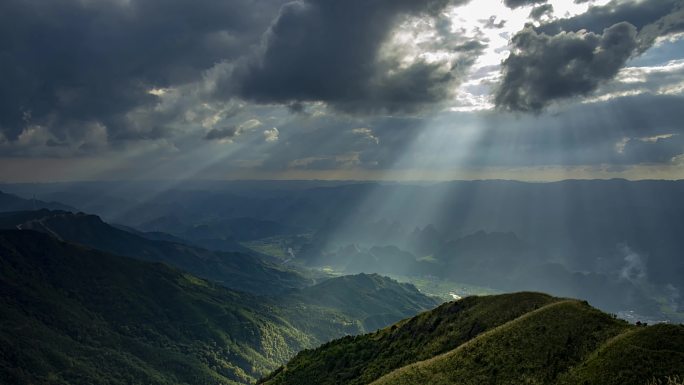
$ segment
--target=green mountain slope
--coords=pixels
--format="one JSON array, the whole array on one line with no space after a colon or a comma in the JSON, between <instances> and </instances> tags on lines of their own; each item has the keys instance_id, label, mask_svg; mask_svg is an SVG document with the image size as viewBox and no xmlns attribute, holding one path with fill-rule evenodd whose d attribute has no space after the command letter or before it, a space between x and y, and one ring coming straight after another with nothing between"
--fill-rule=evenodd
<instances>
[{"instance_id":1,"label":"green mountain slope","mask_svg":"<svg viewBox=\"0 0 684 385\"><path fill-rule=\"evenodd\" d=\"M428 383L436 385L457 384L506 384L510 383L531 384L553 384L559 375L572 366L580 362L603 342L619 334L626 329L627 325L578 301L567 300L546 306L499 327L443 355L398 370L378 380L373 384L415 384Z\"/></svg>"},{"instance_id":2,"label":"green mountain slope","mask_svg":"<svg viewBox=\"0 0 684 385\"><path fill-rule=\"evenodd\" d=\"M346 337L326 344L315 350L307 350L300 353L283 368L269 378L267 384L317 384L321 385L336 384L367 384L383 375L403 366L447 352L482 333L557 300L547 295L535 293L520 293L522 294L481 297L468 297L460 301L445 304L433 310L401 322L372 334L353 337Z\"/></svg>"},{"instance_id":3,"label":"green mountain slope","mask_svg":"<svg viewBox=\"0 0 684 385\"><path fill-rule=\"evenodd\" d=\"M362 333L369 330L363 320L376 314L391 314L398 318L415 314L432 306L434 302L407 285L380 276L337 278L324 286L335 286L337 290L327 292L326 301L311 301L315 286L300 295L294 290L290 296L269 298L233 291L160 263L152 263L115 255L60 241L46 234L29 230L2 230L0 234L0 384L241 384L252 383L292 357L296 352L345 335ZM339 298L358 298L358 307L370 313L360 313L349 303L342 304ZM408 305L389 305L395 296L413 299ZM371 306L385 301L388 305L374 314Z\"/></svg>"},{"instance_id":4,"label":"green mountain slope","mask_svg":"<svg viewBox=\"0 0 684 385\"><path fill-rule=\"evenodd\" d=\"M684 373L684 327L671 325L635 327L593 308L585 302L557 299L534 293L518 293L498 296L472 297L443 305L436 309L372 334L333 341L316 350L302 352L266 380L266 384L361 384L386 385L423 384L438 385L471 384L596 384L628 384L643 385L651 380ZM465 332L468 325L479 333ZM528 306L516 305L522 302Z\"/></svg>"},{"instance_id":5,"label":"green mountain slope","mask_svg":"<svg viewBox=\"0 0 684 385\"><path fill-rule=\"evenodd\" d=\"M638 381L648 378L642 374L647 373L654 379L663 381L667 377L682 376L684 372L684 325L677 326L661 324L642 328L633 328L603 345L581 364L559 378L558 383L564 385L578 384L599 385L618 385L634 383L646 384Z\"/></svg>"},{"instance_id":6,"label":"green mountain slope","mask_svg":"<svg viewBox=\"0 0 684 385\"><path fill-rule=\"evenodd\" d=\"M104 222L97 216L80 213L76 214L62 211L39 210L37 211L13 212L0 214L0 229L20 229L40 231L51 235L63 240L81 244L112 253L155 262L163 262L221 284L232 289L262 294L281 293L285 290L305 287L313 282L296 271L280 267L245 253L215 252L179 243L153 240L116 228Z\"/></svg>"},{"instance_id":7,"label":"green mountain slope","mask_svg":"<svg viewBox=\"0 0 684 385\"><path fill-rule=\"evenodd\" d=\"M229 290L160 264L153 264L108 254L61 242L42 234L31 231L1 231L0 236L0 364L0 384L222 384L247 383L269 371L301 349L316 343L315 339L298 330L280 315L277 308L259 298Z\"/></svg>"},{"instance_id":8,"label":"green mountain slope","mask_svg":"<svg viewBox=\"0 0 684 385\"><path fill-rule=\"evenodd\" d=\"M341 321L333 325L334 330L314 333L323 341L340 336L340 331L355 334L372 331L437 306L438 302L420 293L412 285L402 284L385 277L364 275L333 278L313 286L306 286L313 283L305 270L294 270L274 264L257 257L241 253L215 252L181 243L147 239L143 236L111 226L96 216L81 213L75 214L57 211L39 210L24 212L0 213L0 228L11 229L18 228L40 231L70 242L75 242L112 253L150 261L163 262L235 290L278 296L290 306L297 307L304 304L314 308L319 313L333 312L342 313L346 319L352 319L355 324L339 329ZM328 322L324 323L318 326L331 326Z\"/></svg>"},{"instance_id":9,"label":"green mountain slope","mask_svg":"<svg viewBox=\"0 0 684 385\"><path fill-rule=\"evenodd\" d=\"M331 308L343 313L354 319L359 320L364 331L373 331L437 306L441 301L435 298L428 297L418 291L412 284L400 283L390 278L374 274L359 274L338 277L326 280L316 285L305 288L298 292L290 294L286 299L286 303L297 302Z\"/></svg>"}]
</instances>

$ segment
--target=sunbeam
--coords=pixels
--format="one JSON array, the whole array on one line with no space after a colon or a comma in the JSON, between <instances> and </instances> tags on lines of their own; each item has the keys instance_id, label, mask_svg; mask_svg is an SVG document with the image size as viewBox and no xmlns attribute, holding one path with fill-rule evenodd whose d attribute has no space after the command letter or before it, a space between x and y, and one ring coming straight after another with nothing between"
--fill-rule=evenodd
<instances>
[{"instance_id":1,"label":"sunbeam","mask_svg":"<svg viewBox=\"0 0 684 385\"><path fill-rule=\"evenodd\" d=\"M0 9L0 384L42 384L399 385L530 384L683 385L684 360L684 209L684 0L105 0L3 0Z\"/></svg>"}]
</instances>

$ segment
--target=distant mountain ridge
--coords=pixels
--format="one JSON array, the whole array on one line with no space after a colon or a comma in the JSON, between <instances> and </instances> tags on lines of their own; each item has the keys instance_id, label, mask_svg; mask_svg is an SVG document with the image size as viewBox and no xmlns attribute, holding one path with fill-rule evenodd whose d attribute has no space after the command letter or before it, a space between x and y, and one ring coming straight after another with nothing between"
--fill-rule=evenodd
<instances>
[{"instance_id":1,"label":"distant mountain ridge","mask_svg":"<svg viewBox=\"0 0 684 385\"><path fill-rule=\"evenodd\" d=\"M680 235L684 230L684 181L650 180L636 181L612 180L567 180L549 183L531 183L501 180L459 181L436 183L394 183L242 181L209 182L193 181L161 192L155 182L95 182L30 185L3 185L2 189L27 196L33 194L47 200L57 200L100 215L106 220L134 227L163 218L174 218L183 227L204 225L217 221L248 217L258 221L271 221L286 227L305 228L322 236L313 249L372 241L368 246L394 245L423 257L435 253L435 242L453 240L479 231L514 234L544 254L549 262L563 264L569 272L617 273L623 268L625 256L619 246L626 245L643 259L649 283L671 285L684 293L681 278L684 273L684 240ZM423 234L409 232L416 227L431 230ZM404 240L413 240L412 245L404 245ZM150 195L155 199L140 199ZM213 244L218 247L231 245Z\"/></svg>"},{"instance_id":2,"label":"distant mountain ridge","mask_svg":"<svg viewBox=\"0 0 684 385\"><path fill-rule=\"evenodd\" d=\"M144 238L145 234L134 233L109 225L94 215L45 210L23 212L0 213L0 229L17 229L40 231L61 240L77 243L115 254L148 261L165 263L235 290L287 299L288 304L306 303L333 309L355 319L367 320L358 325L357 332L370 331L438 305L439 301L425 296L410 284L402 284L388 278L375 275L344 276L330 279L316 278L323 281L317 284L304 270L291 270L252 255L237 253L214 252L180 243Z\"/></svg>"},{"instance_id":3,"label":"distant mountain ridge","mask_svg":"<svg viewBox=\"0 0 684 385\"><path fill-rule=\"evenodd\" d=\"M47 202L35 199L25 199L18 196L0 191L0 212L20 211L44 209L76 212L78 210L70 206L56 202Z\"/></svg>"},{"instance_id":4,"label":"distant mountain ridge","mask_svg":"<svg viewBox=\"0 0 684 385\"><path fill-rule=\"evenodd\" d=\"M63 240L78 243L116 254L144 260L167 263L207 279L213 280L233 289L258 293L280 293L284 290L300 288L310 285L313 281L294 271L271 264L253 256L240 253L214 252L183 244L151 239L113 227L102 221L98 216L81 213L74 213L61 211L40 210L36 211L0 213L0 229L13 229L17 228L44 232Z\"/></svg>"}]
</instances>

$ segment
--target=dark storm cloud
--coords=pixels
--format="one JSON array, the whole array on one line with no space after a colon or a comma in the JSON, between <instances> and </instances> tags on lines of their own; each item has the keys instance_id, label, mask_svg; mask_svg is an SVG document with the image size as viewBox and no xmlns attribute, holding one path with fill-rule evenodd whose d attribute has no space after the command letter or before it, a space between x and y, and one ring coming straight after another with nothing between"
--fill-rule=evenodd
<instances>
[{"instance_id":1,"label":"dark storm cloud","mask_svg":"<svg viewBox=\"0 0 684 385\"><path fill-rule=\"evenodd\" d=\"M49 128L50 134L59 140L69 140L93 124L101 123L107 128L109 140L159 137L166 135L166 128L153 122L142 131L131 131L128 113L135 108L155 105L158 99L148 93L150 88L175 86L199 79L203 71L218 61L233 59L243 54L251 44L257 43L283 1L273 0L206 0L190 2L179 0L82 1L74 0L5 0L0 4L0 130L7 140L15 140L30 124Z\"/></svg>"},{"instance_id":2,"label":"dark storm cloud","mask_svg":"<svg viewBox=\"0 0 684 385\"><path fill-rule=\"evenodd\" d=\"M554 11L553 5L549 4L544 4L539 6L532 9L529 15L529 17L533 19L538 20L545 16L546 15L551 16L553 13L553 9Z\"/></svg>"},{"instance_id":3,"label":"dark storm cloud","mask_svg":"<svg viewBox=\"0 0 684 385\"><path fill-rule=\"evenodd\" d=\"M636 27L639 32L639 54L650 48L658 37L673 33L684 31L684 0L656 0L642 1L632 0L624 2L618 2L614 0L606 5L590 7L586 13L570 18L557 20L553 22L539 26L537 30L549 34L556 34L562 31L577 31L583 29L598 33L605 28L620 22L628 22Z\"/></svg>"},{"instance_id":4,"label":"dark storm cloud","mask_svg":"<svg viewBox=\"0 0 684 385\"><path fill-rule=\"evenodd\" d=\"M619 23L607 29L600 35L590 32L569 32L551 36L536 32L530 25L514 36L512 42L514 50L503 64L503 81L496 93L495 99L497 106L513 110L538 112L553 100L587 94L595 89L603 81L613 78L632 54L637 45L635 27L628 23Z\"/></svg>"},{"instance_id":5,"label":"dark storm cloud","mask_svg":"<svg viewBox=\"0 0 684 385\"><path fill-rule=\"evenodd\" d=\"M628 22L636 27L639 31L639 48L641 53L651 47L657 37L684 30L684 0L660 0L638 1L634 0L623 2L618 2L614 0L606 5L590 7L586 13L567 19L562 19L540 26L537 30L550 34L556 34L562 31L577 31L581 29L586 29L597 33L606 28L619 22Z\"/></svg>"},{"instance_id":6,"label":"dark storm cloud","mask_svg":"<svg viewBox=\"0 0 684 385\"><path fill-rule=\"evenodd\" d=\"M656 39L661 36L684 31L684 1L680 1L677 8L671 13L665 16L654 23L648 25L643 28L640 33L640 50L644 51L652 46Z\"/></svg>"},{"instance_id":7,"label":"dark storm cloud","mask_svg":"<svg viewBox=\"0 0 684 385\"><path fill-rule=\"evenodd\" d=\"M405 68L399 68L397 58L381 56L379 51L398 22L407 16L440 17L439 12L449 3L456 2L445 0L350 0L342 1L320 0L305 0L286 4L267 34L262 53L236 70L231 80L240 84L238 93L249 100L266 103L282 103L322 101L342 110L358 112L395 111L415 111L427 104L438 102L448 96L460 68L468 66L480 52L480 47L472 47L473 51L464 53L465 58L453 68L444 68L443 63L432 63L420 60ZM448 31L448 19L437 22L439 31Z\"/></svg>"},{"instance_id":8,"label":"dark storm cloud","mask_svg":"<svg viewBox=\"0 0 684 385\"><path fill-rule=\"evenodd\" d=\"M547 0L504 0L504 4L508 7L512 9L518 8L520 7L538 4L546 3Z\"/></svg>"},{"instance_id":9,"label":"dark storm cloud","mask_svg":"<svg viewBox=\"0 0 684 385\"><path fill-rule=\"evenodd\" d=\"M569 18L561 19L542 25L537 28L538 32L543 32L550 35L554 35L564 31L578 31L584 29L596 33L601 33L604 29L620 22L627 22L634 25L639 31L645 26L653 23L673 12L678 7L682 6L682 0L640 0L616 1L614 0L607 4L602 6L591 6L585 13Z\"/></svg>"},{"instance_id":10,"label":"dark storm cloud","mask_svg":"<svg viewBox=\"0 0 684 385\"><path fill-rule=\"evenodd\" d=\"M512 43L514 50L503 64L503 80L496 92L495 97L497 106L510 110L530 112L538 112L556 100L589 94L603 83L613 78L629 59L641 54L651 47L657 37L684 30L683 0L654 0L644 1L612 2L604 6L591 7L587 12L572 18L558 20L536 27L528 26L513 37Z\"/></svg>"},{"instance_id":11,"label":"dark storm cloud","mask_svg":"<svg viewBox=\"0 0 684 385\"><path fill-rule=\"evenodd\" d=\"M209 140L218 140L231 138L235 137L238 131L236 127L225 127L223 128L216 128L212 129L205 135L204 139Z\"/></svg>"}]
</instances>

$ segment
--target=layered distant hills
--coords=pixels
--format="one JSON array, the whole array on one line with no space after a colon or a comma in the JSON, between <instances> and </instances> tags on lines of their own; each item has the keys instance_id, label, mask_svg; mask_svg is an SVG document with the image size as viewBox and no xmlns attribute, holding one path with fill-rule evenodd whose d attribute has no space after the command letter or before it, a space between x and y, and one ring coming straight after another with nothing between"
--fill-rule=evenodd
<instances>
[{"instance_id":1,"label":"layered distant hills","mask_svg":"<svg viewBox=\"0 0 684 385\"><path fill-rule=\"evenodd\" d=\"M247 253L247 249L307 267L332 269L339 273L374 273L407 276L414 281L427 277L504 291L534 290L583 299L609 312L635 312L654 320L684 321L684 237L684 181L633 181L617 180L571 180L549 183L528 183L498 180L433 183L402 183L287 181L191 181L171 186L153 182L96 182L2 186L2 190L47 201L58 201L99 216L107 222L124 225L142 232L169 233L180 242L214 250Z\"/></svg>"},{"instance_id":2,"label":"layered distant hills","mask_svg":"<svg viewBox=\"0 0 684 385\"><path fill-rule=\"evenodd\" d=\"M0 192L0 384L250 384L261 378L268 384L571 384L662 384L682 376L684 359L682 273L684 186L682 182L631 182L617 181L570 181L548 184L494 181L429 184L229 182L190 185L171 190L157 190L154 184L114 184L108 183L10 186L28 199ZM633 321L649 319L649 327L631 325L618 317ZM506 291L522 293L491 296L471 295ZM650 320L669 320L672 324L655 324ZM442 300L466 297L440 306Z\"/></svg>"},{"instance_id":3,"label":"layered distant hills","mask_svg":"<svg viewBox=\"0 0 684 385\"><path fill-rule=\"evenodd\" d=\"M314 350L303 351L287 364L259 383L268 385L331 384L380 385L428 384L435 385L486 384L558 384L645 385L653 380L662 381L684 373L684 325L633 326L595 309L581 301L556 298L534 292L483 297L470 297L440 306L436 309L370 334L332 341Z\"/></svg>"},{"instance_id":4,"label":"layered distant hills","mask_svg":"<svg viewBox=\"0 0 684 385\"><path fill-rule=\"evenodd\" d=\"M111 226L93 215L60 211L39 210L19 212L0 213L0 228L33 230L47 233L60 239L85 245L116 254L150 261L163 262L187 271L204 278L220 283L229 288L257 293L280 293L284 290L303 287L312 284L312 280L293 270L283 268L247 254L234 252L215 252L181 243L152 239Z\"/></svg>"},{"instance_id":5,"label":"layered distant hills","mask_svg":"<svg viewBox=\"0 0 684 385\"><path fill-rule=\"evenodd\" d=\"M18 196L0 191L0 212L30 210L45 209L69 211L77 211L76 209L67 205L56 202L49 202L33 199L25 199Z\"/></svg>"}]
</instances>

